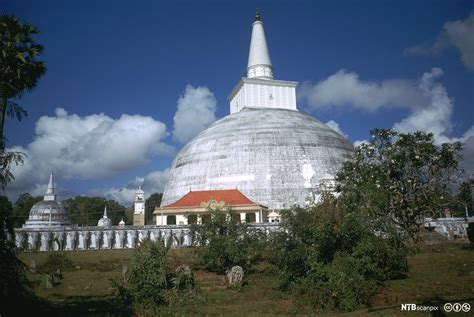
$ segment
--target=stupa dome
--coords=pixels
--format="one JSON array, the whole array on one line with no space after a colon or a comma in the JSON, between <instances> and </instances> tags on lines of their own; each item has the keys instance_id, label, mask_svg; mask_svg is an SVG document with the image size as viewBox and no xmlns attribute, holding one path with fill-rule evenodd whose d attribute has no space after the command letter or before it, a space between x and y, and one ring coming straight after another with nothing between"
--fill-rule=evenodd
<instances>
[{"instance_id":1,"label":"stupa dome","mask_svg":"<svg viewBox=\"0 0 474 317\"><path fill-rule=\"evenodd\" d=\"M343 161L350 159L353 149L351 144L331 128L310 116L294 110L262 108L244 108L240 111L227 116L215 122L199 134L182 149L172 163L168 182L164 191L162 205L167 205L179 199L191 190L238 189L252 200L274 209L289 208L295 204L304 205L309 193L317 194L322 183L330 182L342 165Z\"/></svg>"},{"instance_id":2,"label":"stupa dome","mask_svg":"<svg viewBox=\"0 0 474 317\"><path fill-rule=\"evenodd\" d=\"M112 222L110 218L107 217L107 209L105 205L104 209L104 213L103 217L99 219L98 224L99 228L100 227L110 228L112 226Z\"/></svg>"},{"instance_id":3,"label":"stupa dome","mask_svg":"<svg viewBox=\"0 0 474 317\"><path fill-rule=\"evenodd\" d=\"M295 205L302 205L314 203L320 193L334 188L334 178L344 161L351 158L353 148L351 144L335 131L319 121L298 111L296 103L296 90L297 82L274 79L274 73L261 17L258 11L253 23L246 77L240 79L228 98L230 103L230 114L212 124L184 146L172 163L168 181L163 194L162 205L166 206L178 200L190 191L237 189L256 203L275 209L289 208Z\"/></svg>"},{"instance_id":4,"label":"stupa dome","mask_svg":"<svg viewBox=\"0 0 474 317\"><path fill-rule=\"evenodd\" d=\"M52 227L67 226L71 224L68 219L62 204L56 200L56 196L54 190L54 177L52 172L50 177L47 191L43 201L38 202L32 206L30 210L29 217L25 224L24 223L23 228L39 228Z\"/></svg>"}]
</instances>

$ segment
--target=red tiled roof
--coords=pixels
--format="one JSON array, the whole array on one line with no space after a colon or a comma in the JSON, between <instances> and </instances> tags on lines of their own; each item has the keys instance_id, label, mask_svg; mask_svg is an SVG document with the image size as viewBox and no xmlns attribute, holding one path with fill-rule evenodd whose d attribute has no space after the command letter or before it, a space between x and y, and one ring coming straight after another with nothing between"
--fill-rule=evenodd
<instances>
[{"instance_id":1,"label":"red tiled roof","mask_svg":"<svg viewBox=\"0 0 474 317\"><path fill-rule=\"evenodd\" d=\"M211 200L215 200L218 202L224 201L226 205L242 205L257 204L253 202L238 190L236 189L231 189L227 190L219 190L197 191L191 191L175 202L164 207L196 207L200 206L202 202L207 202Z\"/></svg>"}]
</instances>

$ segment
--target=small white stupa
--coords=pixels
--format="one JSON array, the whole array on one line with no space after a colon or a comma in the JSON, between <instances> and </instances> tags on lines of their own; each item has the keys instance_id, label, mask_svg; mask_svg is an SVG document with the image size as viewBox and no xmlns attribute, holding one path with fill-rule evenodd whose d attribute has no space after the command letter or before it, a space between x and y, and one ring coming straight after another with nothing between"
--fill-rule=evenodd
<instances>
[{"instance_id":1,"label":"small white stupa","mask_svg":"<svg viewBox=\"0 0 474 317\"><path fill-rule=\"evenodd\" d=\"M103 216L98 222L98 226L101 227L110 228L112 226L112 222L110 218L107 217L107 208L105 205L104 209L104 213Z\"/></svg>"}]
</instances>

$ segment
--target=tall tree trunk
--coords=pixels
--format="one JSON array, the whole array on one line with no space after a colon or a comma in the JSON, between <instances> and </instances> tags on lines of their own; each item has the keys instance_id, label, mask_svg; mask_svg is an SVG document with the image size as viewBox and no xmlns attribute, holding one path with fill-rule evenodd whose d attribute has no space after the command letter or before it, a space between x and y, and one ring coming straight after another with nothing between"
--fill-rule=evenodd
<instances>
[{"instance_id":1,"label":"tall tree trunk","mask_svg":"<svg viewBox=\"0 0 474 317\"><path fill-rule=\"evenodd\" d=\"M3 96L0 96L0 154L4 152L6 145L5 143L4 132L5 123L7 106L7 97Z\"/></svg>"}]
</instances>

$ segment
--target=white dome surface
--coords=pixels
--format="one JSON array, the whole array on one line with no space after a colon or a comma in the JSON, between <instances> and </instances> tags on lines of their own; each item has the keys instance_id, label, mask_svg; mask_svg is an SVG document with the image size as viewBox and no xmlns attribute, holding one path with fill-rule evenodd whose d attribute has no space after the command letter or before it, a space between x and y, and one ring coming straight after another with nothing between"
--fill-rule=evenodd
<instances>
[{"instance_id":1,"label":"white dome surface","mask_svg":"<svg viewBox=\"0 0 474 317\"><path fill-rule=\"evenodd\" d=\"M162 206L173 203L191 190L238 189L253 201L273 209L289 208L295 203L304 205L309 193L317 193L321 182L333 178L341 167L343 162L351 158L353 146L338 133L312 117L293 110L262 108L245 108L238 112L227 116L215 122L189 142L178 154L172 164L168 182L164 190Z\"/></svg>"},{"instance_id":2,"label":"white dome surface","mask_svg":"<svg viewBox=\"0 0 474 317\"><path fill-rule=\"evenodd\" d=\"M35 204L32 207L29 214L29 218L23 226L23 228L35 228L56 227L67 226L71 224L68 219L64 209L61 203L56 201L40 201Z\"/></svg>"}]
</instances>

